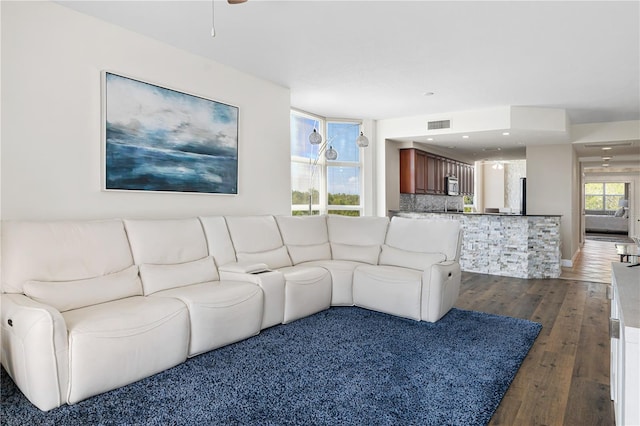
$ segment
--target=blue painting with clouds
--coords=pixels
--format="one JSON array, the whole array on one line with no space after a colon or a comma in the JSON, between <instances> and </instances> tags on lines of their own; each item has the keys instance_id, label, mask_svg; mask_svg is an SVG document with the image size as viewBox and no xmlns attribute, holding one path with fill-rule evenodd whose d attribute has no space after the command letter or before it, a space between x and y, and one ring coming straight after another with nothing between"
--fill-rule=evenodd
<instances>
[{"instance_id":1,"label":"blue painting with clouds","mask_svg":"<svg viewBox=\"0 0 640 426\"><path fill-rule=\"evenodd\" d=\"M105 185L107 189L237 194L238 168L238 108L221 103L175 91L106 72L106 104Z\"/></svg>"}]
</instances>

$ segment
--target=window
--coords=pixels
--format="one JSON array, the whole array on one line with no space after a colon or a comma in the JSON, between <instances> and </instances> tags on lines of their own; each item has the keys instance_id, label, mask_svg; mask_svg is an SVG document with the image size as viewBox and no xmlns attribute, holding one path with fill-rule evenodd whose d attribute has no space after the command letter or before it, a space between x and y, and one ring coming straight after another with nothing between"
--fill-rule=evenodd
<instances>
[{"instance_id":1,"label":"window","mask_svg":"<svg viewBox=\"0 0 640 426\"><path fill-rule=\"evenodd\" d=\"M308 114L292 111L291 116L291 166L292 188L292 215L320 214L324 213L357 216L363 213L362 196L362 156L359 148L355 141L360 132L360 122L328 120ZM309 143L309 136L315 128L323 137L323 145L313 145ZM337 160L327 160L324 155L326 150L332 148L338 152Z\"/></svg>"},{"instance_id":2,"label":"window","mask_svg":"<svg viewBox=\"0 0 640 426\"><path fill-rule=\"evenodd\" d=\"M619 182L613 182L609 183L585 183L585 210L591 211L614 212L620 207L620 201L626 199L626 192L625 183Z\"/></svg>"}]
</instances>

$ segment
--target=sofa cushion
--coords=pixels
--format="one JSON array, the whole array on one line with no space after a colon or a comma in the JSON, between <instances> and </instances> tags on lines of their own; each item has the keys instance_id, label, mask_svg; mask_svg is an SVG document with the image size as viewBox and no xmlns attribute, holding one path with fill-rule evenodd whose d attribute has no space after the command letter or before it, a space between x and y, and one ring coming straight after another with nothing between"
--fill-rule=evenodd
<instances>
[{"instance_id":1,"label":"sofa cushion","mask_svg":"<svg viewBox=\"0 0 640 426\"><path fill-rule=\"evenodd\" d=\"M452 260L458 257L458 253L460 230L460 222L452 220L442 220L414 219L398 217L393 217L389 226L386 237L385 244L392 247L405 250L412 252L433 253L441 253L445 255L447 260Z\"/></svg>"},{"instance_id":2,"label":"sofa cushion","mask_svg":"<svg viewBox=\"0 0 640 426\"><path fill-rule=\"evenodd\" d=\"M187 286L193 284L215 281L219 279L218 273L212 257L207 257L195 261L176 264L161 265L155 264L144 264L140 265L140 274L145 295L151 294L168 289Z\"/></svg>"},{"instance_id":3,"label":"sofa cushion","mask_svg":"<svg viewBox=\"0 0 640 426\"><path fill-rule=\"evenodd\" d=\"M421 317L422 278L423 272L407 268L377 265L362 265L355 269L353 281L353 300L355 305L364 308L412 319L419 321Z\"/></svg>"},{"instance_id":4,"label":"sofa cushion","mask_svg":"<svg viewBox=\"0 0 640 426\"><path fill-rule=\"evenodd\" d=\"M326 216L323 215L319 216L280 216L276 217L282 238L294 265L299 263L318 260L326 260L331 259L331 251L328 239L328 234L326 220Z\"/></svg>"},{"instance_id":5,"label":"sofa cushion","mask_svg":"<svg viewBox=\"0 0 640 426\"><path fill-rule=\"evenodd\" d=\"M332 260L321 260L304 263L304 266L319 266L329 271L331 275L331 282L332 286L331 295L331 306L353 306L353 291L352 287L354 270L358 267L363 265L363 262Z\"/></svg>"},{"instance_id":6,"label":"sofa cushion","mask_svg":"<svg viewBox=\"0 0 640 426\"><path fill-rule=\"evenodd\" d=\"M270 269L275 270L284 267L292 266L292 264L285 245L278 248L261 252L237 252L237 258L239 262L256 263L265 263Z\"/></svg>"},{"instance_id":7,"label":"sofa cushion","mask_svg":"<svg viewBox=\"0 0 640 426\"><path fill-rule=\"evenodd\" d=\"M380 245L356 245L333 243L332 241L331 246L332 258L335 260L354 261L377 265L380 252Z\"/></svg>"},{"instance_id":8,"label":"sofa cushion","mask_svg":"<svg viewBox=\"0 0 640 426\"><path fill-rule=\"evenodd\" d=\"M72 404L91 396L120 387L165 370L186 360L190 330L188 311L184 303L176 299L137 296L69 311L62 314L68 329L69 337L68 357L69 367L68 404Z\"/></svg>"},{"instance_id":9,"label":"sofa cushion","mask_svg":"<svg viewBox=\"0 0 640 426\"><path fill-rule=\"evenodd\" d=\"M115 273L81 280L49 282L41 281L29 281L24 284L24 294L37 301L51 306L61 312L98 304L133 296L142 295L142 289L138 275L138 267L134 265L126 269Z\"/></svg>"},{"instance_id":10,"label":"sofa cushion","mask_svg":"<svg viewBox=\"0 0 640 426\"><path fill-rule=\"evenodd\" d=\"M331 248L329 242L324 242L326 243L311 245L287 245L288 252L294 265L305 262L323 260L331 260Z\"/></svg>"},{"instance_id":11,"label":"sofa cushion","mask_svg":"<svg viewBox=\"0 0 640 426\"><path fill-rule=\"evenodd\" d=\"M379 265L385 265L396 266L420 270L425 270L436 263L442 262L446 260L446 256L441 253L427 253L413 252L392 247L387 245L383 245L379 258Z\"/></svg>"},{"instance_id":12,"label":"sofa cushion","mask_svg":"<svg viewBox=\"0 0 640 426\"><path fill-rule=\"evenodd\" d=\"M316 266L299 265L281 269L285 282L285 301L283 323L286 324L290 322L313 314L329 308L331 303L331 296L332 286L330 273L324 268Z\"/></svg>"},{"instance_id":13,"label":"sofa cushion","mask_svg":"<svg viewBox=\"0 0 640 426\"><path fill-rule=\"evenodd\" d=\"M259 286L250 283L237 281L216 281L196 284L155 293L152 298L160 298L165 297L179 299L187 306L190 320L189 356L193 356L258 334L262 323L264 298L263 293Z\"/></svg>"}]
</instances>

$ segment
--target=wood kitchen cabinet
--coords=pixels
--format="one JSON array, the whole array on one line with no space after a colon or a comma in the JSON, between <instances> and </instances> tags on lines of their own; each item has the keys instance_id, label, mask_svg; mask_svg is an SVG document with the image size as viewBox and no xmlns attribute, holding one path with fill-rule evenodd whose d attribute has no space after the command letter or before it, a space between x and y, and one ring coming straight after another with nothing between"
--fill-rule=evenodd
<instances>
[{"instance_id":1,"label":"wood kitchen cabinet","mask_svg":"<svg viewBox=\"0 0 640 426\"><path fill-rule=\"evenodd\" d=\"M426 193L430 194L434 194L441 189L437 184L436 180L436 176L438 176L437 168L437 164L436 157L427 154L426 159Z\"/></svg>"},{"instance_id":2,"label":"wood kitchen cabinet","mask_svg":"<svg viewBox=\"0 0 640 426\"><path fill-rule=\"evenodd\" d=\"M426 165L425 154L413 149L404 149L400 151L400 193L422 194L426 194L426 177L425 179Z\"/></svg>"},{"instance_id":3,"label":"wood kitchen cabinet","mask_svg":"<svg viewBox=\"0 0 640 426\"><path fill-rule=\"evenodd\" d=\"M474 167L470 165L464 163L460 163L461 165L459 180L461 190L461 194L466 195L474 195Z\"/></svg>"},{"instance_id":4,"label":"wood kitchen cabinet","mask_svg":"<svg viewBox=\"0 0 640 426\"><path fill-rule=\"evenodd\" d=\"M446 195L445 178L448 176L458 176L460 195L473 195L473 179L474 171L473 166L468 164L413 148L400 150L400 192L412 194L425 194Z\"/></svg>"}]
</instances>

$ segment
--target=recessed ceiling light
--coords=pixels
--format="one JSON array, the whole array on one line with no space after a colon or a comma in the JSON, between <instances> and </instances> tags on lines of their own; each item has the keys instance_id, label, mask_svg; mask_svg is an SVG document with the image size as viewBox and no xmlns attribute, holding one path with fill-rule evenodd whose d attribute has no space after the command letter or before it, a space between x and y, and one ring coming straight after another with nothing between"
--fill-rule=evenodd
<instances>
[{"instance_id":1,"label":"recessed ceiling light","mask_svg":"<svg viewBox=\"0 0 640 426\"><path fill-rule=\"evenodd\" d=\"M433 141L434 139L430 137L431 138L427 138L427 141Z\"/></svg>"},{"instance_id":2,"label":"recessed ceiling light","mask_svg":"<svg viewBox=\"0 0 640 426\"><path fill-rule=\"evenodd\" d=\"M423 96L432 96L436 93L429 91L425 92L423 92Z\"/></svg>"},{"instance_id":3,"label":"recessed ceiling light","mask_svg":"<svg viewBox=\"0 0 640 426\"><path fill-rule=\"evenodd\" d=\"M508 132L503 132L502 134L503 136L507 136L511 134Z\"/></svg>"},{"instance_id":4,"label":"recessed ceiling light","mask_svg":"<svg viewBox=\"0 0 640 426\"><path fill-rule=\"evenodd\" d=\"M463 135L462 137L463 139L467 139L470 137L467 135Z\"/></svg>"},{"instance_id":5,"label":"recessed ceiling light","mask_svg":"<svg viewBox=\"0 0 640 426\"><path fill-rule=\"evenodd\" d=\"M606 147L604 147L600 148L604 151L607 151L612 149L612 147L608 146Z\"/></svg>"},{"instance_id":6,"label":"recessed ceiling light","mask_svg":"<svg viewBox=\"0 0 640 426\"><path fill-rule=\"evenodd\" d=\"M604 163L603 162L602 167L609 167L609 164L608 163Z\"/></svg>"},{"instance_id":7,"label":"recessed ceiling light","mask_svg":"<svg viewBox=\"0 0 640 426\"><path fill-rule=\"evenodd\" d=\"M607 156L603 156L602 159L604 161L608 161L613 157Z\"/></svg>"}]
</instances>

